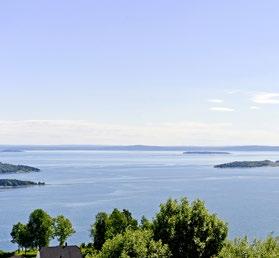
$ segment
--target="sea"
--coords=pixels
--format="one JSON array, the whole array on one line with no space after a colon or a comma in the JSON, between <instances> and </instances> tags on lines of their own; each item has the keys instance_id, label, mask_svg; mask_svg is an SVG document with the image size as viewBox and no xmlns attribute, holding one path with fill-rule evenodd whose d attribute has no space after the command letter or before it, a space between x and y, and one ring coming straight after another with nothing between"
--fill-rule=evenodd
<instances>
[{"instance_id":1,"label":"sea","mask_svg":"<svg viewBox=\"0 0 279 258\"><path fill-rule=\"evenodd\" d=\"M96 214L101 211L110 212L115 208L130 210L135 217L140 220L143 215L151 220L159 209L159 205L169 198L179 199L185 197L192 201L198 198L204 200L209 211L216 214L229 225L229 238L241 237L247 235L250 239L257 238L263 238L270 234L279 235L279 167L240 169L216 169L214 165L233 161L252 160L279 160L279 152L233 152L229 155L184 154L180 151L128 151L35 150L20 152L0 152L0 161L13 164L22 164L40 168L41 172L18 174L0 175L0 178L7 178L45 182L46 186L37 186L17 188L0 189L0 250L15 250L17 246L11 243L10 233L13 225L18 222L27 223L29 214L35 209L42 208L52 216L56 216L62 214L70 219L74 226L76 233L68 240L68 244L90 243L90 229L95 219ZM57 244L54 240L51 244Z\"/></svg>"}]
</instances>

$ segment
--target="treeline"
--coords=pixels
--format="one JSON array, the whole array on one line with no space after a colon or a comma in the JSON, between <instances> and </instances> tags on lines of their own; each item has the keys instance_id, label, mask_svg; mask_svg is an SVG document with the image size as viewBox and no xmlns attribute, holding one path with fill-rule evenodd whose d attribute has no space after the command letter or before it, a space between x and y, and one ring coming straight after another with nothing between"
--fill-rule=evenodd
<instances>
[{"instance_id":1,"label":"treeline","mask_svg":"<svg viewBox=\"0 0 279 258\"><path fill-rule=\"evenodd\" d=\"M65 242L68 237L75 233L71 221L62 215L52 218L51 216L41 209L36 209L30 214L28 224L23 224L19 222L13 226L11 233L12 241L10 242L18 244L18 249L40 249L41 247L48 246L52 239L56 238L60 245L64 245Z\"/></svg>"},{"instance_id":2,"label":"treeline","mask_svg":"<svg viewBox=\"0 0 279 258\"><path fill-rule=\"evenodd\" d=\"M222 221L215 215L208 212L203 202L199 200L194 201L191 205L186 198L179 201L170 199L166 203L161 204L159 212L156 214L153 220L148 220L144 216L139 224L127 210L120 211L116 209L110 214L104 213L97 214L95 222L92 226L91 233L95 252L87 257L107 258L126 257L144 257L148 258L159 257L165 258L172 257L183 258L187 257L191 258L202 257L212 257L218 254L221 250L228 231L227 224Z\"/></svg>"},{"instance_id":3,"label":"treeline","mask_svg":"<svg viewBox=\"0 0 279 258\"><path fill-rule=\"evenodd\" d=\"M279 257L279 244L278 239L270 236L265 240L256 240L250 243L247 238L239 239L232 241L226 240L229 226L214 214L209 213L202 201L198 200L191 203L184 197L181 201L170 199L165 203L161 204L159 211L151 221L143 216L140 222L136 220L128 210L121 210L115 209L110 213L101 212L97 214L93 224L91 226L90 233L92 240L89 244L82 244L81 247L82 252L86 258L127 258L131 257L138 258L208 258L212 257L225 258L249 258L260 257L264 258ZM13 241L11 242L19 244L19 248L39 248L43 246L47 246L53 238L56 238L59 242L63 246L67 238L73 234L74 230L70 220L61 215L55 218L50 217L47 213L40 209L32 212L26 225L19 223L14 225L11 233Z\"/></svg>"}]
</instances>

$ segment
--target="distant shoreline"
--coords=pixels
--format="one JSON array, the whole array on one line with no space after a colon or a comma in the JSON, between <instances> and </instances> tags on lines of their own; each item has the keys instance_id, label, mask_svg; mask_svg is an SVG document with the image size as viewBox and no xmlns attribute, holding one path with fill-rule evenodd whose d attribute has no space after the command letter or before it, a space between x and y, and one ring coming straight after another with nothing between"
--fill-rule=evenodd
<instances>
[{"instance_id":1,"label":"distant shoreline","mask_svg":"<svg viewBox=\"0 0 279 258\"><path fill-rule=\"evenodd\" d=\"M24 152L24 150L12 149L3 149L5 150L1 150L1 152L6 153L11 153Z\"/></svg>"},{"instance_id":2,"label":"distant shoreline","mask_svg":"<svg viewBox=\"0 0 279 258\"><path fill-rule=\"evenodd\" d=\"M8 150L16 150L16 152L33 151L49 151L53 150L60 151L74 150L87 151L85 150L92 151L171 151L194 152L234 152L232 151L248 152L252 151L257 152L269 151L267 152L275 151L279 151L279 146L252 145L236 146L162 146L140 145L0 145L0 152L6 152ZM13 151L9 151L7 152L15 152Z\"/></svg>"}]
</instances>

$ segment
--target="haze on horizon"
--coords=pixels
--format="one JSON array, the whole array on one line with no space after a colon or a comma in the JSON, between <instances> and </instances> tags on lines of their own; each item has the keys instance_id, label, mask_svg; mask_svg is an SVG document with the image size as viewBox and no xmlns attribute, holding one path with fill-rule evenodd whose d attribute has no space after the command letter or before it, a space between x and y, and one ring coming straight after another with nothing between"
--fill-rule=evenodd
<instances>
[{"instance_id":1,"label":"haze on horizon","mask_svg":"<svg viewBox=\"0 0 279 258\"><path fill-rule=\"evenodd\" d=\"M64 0L58 1L51 0L45 1L26 0L22 1L1 1L0 6L0 26L1 30L0 53L0 88L1 92L0 111L0 144L125 144L172 145L279 145L279 51L278 16L279 2L274 0L268 1L253 0L241 1L189 1L143 0L138 2L125 0L81 1Z\"/></svg>"}]
</instances>

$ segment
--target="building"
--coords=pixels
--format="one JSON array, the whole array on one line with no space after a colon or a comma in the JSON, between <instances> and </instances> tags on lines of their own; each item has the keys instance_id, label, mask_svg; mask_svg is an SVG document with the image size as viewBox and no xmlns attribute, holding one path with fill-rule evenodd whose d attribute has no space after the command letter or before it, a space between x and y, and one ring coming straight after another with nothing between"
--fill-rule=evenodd
<instances>
[{"instance_id":1,"label":"building","mask_svg":"<svg viewBox=\"0 0 279 258\"><path fill-rule=\"evenodd\" d=\"M82 256L80 250L77 246L58 246L56 247L42 247L38 253L36 257L37 258L82 258Z\"/></svg>"}]
</instances>

